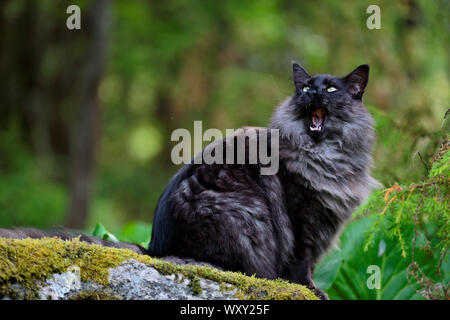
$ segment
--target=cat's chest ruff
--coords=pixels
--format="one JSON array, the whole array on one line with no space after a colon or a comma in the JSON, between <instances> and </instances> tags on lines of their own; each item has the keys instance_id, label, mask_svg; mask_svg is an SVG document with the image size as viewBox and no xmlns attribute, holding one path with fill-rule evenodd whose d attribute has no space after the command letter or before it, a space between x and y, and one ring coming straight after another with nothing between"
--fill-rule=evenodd
<instances>
[{"instance_id":1,"label":"cat's chest ruff","mask_svg":"<svg viewBox=\"0 0 450 320\"><path fill-rule=\"evenodd\" d=\"M309 208L317 215L334 213L341 219L346 219L359 202L359 199L353 189L359 184L356 177L344 169L340 169L332 166L328 166L327 161L332 161L332 159L314 159L304 155L298 156L294 159L287 159L283 160L285 191L286 200L290 209L290 213L295 215Z\"/></svg>"}]
</instances>

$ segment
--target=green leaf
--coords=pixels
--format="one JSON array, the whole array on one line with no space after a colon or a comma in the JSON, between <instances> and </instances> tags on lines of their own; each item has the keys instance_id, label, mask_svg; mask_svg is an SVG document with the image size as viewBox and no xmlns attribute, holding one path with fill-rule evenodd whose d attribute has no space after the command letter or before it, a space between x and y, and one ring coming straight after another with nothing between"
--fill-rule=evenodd
<instances>
[{"instance_id":1,"label":"green leaf","mask_svg":"<svg viewBox=\"0 0 450 320\"><path fill-rule=\"evenodd\" d=\"M409 285L407 277L407 269L411 262L412 240L415 233L411 225L405 232L405 242L409 245L406 258L403 258L396 238L390 237L380 231L375 233L373 245L369 247L367 251L363 250L368 231L375 222L377 218L369 216L350 223L341 236L340 249L334 250L317 266L314 279L319 288L325 290L331 299L424 299ZM438 259L437 255L433 256L429 251L424 250L425 241L418 237L416 241L415 260L425 274L432 279L436 279L434 272ZM367 272L369 266L379 267L381 279L379 289L369 289L368 280L372 273ZM415 282L414 277L410 277L415 288L420 289L419 284ZM443 269L448 268L444 264Z\"/></svg>"},{"instance_id":2,"label":"green leaf","mask_svg":"<svg viewBox=\"0 0 450 320\"><path fill-rule=\"evenodd\" d=\"M106 228L100 223L97 223L92 233L92 235L101 239L114 242L116 243L120 241L112 234L113 233L108 232Z\"/></svg>"},{"instance_id":3,"label":"green leaf","mask_svg":"<svg viewBox=\"0 0 450 320\"><path fill-rule=\"evenodd\" d=\"M343 262L343 258L340 250L338 249L332 251L322 262L320 267L315 272L315 282L317 286L323 290L327 290L331 286L334 281L342 262Z\"/></svg>"},{"instance_id":4,"label":"green leaf","mask_svg":"<svg viewBox=\"0 0 450 320\"><path fill-rule=\"evenodd\" d=\"M144 247L148 247L149 241L150 243L151 235L152 225L148 223L138 222L129 222L123 227L118 236L123 241L131 242L136 243Z\"/></svg>"}]
</instances>

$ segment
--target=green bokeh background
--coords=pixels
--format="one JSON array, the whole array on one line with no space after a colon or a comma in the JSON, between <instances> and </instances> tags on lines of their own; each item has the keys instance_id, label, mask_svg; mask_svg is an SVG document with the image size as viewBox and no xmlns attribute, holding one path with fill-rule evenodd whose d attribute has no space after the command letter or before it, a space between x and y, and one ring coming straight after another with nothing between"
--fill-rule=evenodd
<instances>
[{"instance_id":1,"label":"green bokeh background","mask_svg":"<svg viewBox=\"0 0 450 320\"><path fill-rule=\"evenodd\" d=\"M185 128L193 132L193 120L203 120L203 128L237 128L244 125L266 126L274 107L292 93L291 60L299 61L311 74L328 73L343 76L364 62L371 66L370 77L364 100L376 118L378 139L374 155L374 176L385 185L414 182L426 173L426 168L415 154L418 150L425 163L429 163L439 144L444 115L450 102L449 59L449 2L417 0L399 1L344 1L332 0L310 1L191 1L169 0L165 1L110 1L103 9L108 11L106 33L102 39L108 44L100 58L104 66L95 95L98 104L94 152L87 215L82 228L89 231L99 220L109 230L120 233L126 223L140 221L150 227L157 200L173 173L179 168L170 162L170 150L176 143L170 141L170 133L177 128ZM76 84L83 83L83 65L93 55L90 12L98 13L93 6L94 1L3 0L0 10L0 82L0 226L27 225L46 227L66 223L71 196L70 185L74 158L72 138L84 133L77 131L77 111L82 110L82 101L77 94ZM67 16L66 9L71 3L81 6L81 30L68 30L65 26ZM368 30L366 8L374 3L381 8L381 30Z\"/></svg>"}]
</instances>

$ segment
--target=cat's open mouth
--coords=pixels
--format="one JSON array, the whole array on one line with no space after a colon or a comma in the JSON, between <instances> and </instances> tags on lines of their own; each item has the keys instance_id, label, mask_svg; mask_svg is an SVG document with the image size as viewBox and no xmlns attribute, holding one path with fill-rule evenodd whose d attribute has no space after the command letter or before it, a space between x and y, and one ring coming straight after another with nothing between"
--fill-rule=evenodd
<instances>
[{"instance_id":1,"label":"cat's open mouth","mask_svg":"<svg viewBox=\"0 0 450 320\"><path fill-rule=\"evenodd\" d=\"M326 119L327 114L325 110L321 108L313 108L311 112L309 122L309 127L310 131L315 132L322 132Z\"/></svg>"}]
</instances>

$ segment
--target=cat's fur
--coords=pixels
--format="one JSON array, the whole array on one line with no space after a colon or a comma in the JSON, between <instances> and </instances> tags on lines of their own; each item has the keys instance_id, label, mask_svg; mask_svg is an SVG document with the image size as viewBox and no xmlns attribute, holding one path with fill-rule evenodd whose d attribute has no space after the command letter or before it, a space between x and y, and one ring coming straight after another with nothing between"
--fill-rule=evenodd
<instances>
[{"instance_id":1,"label":"cat's fur","mask_svg":"<svg viewBox=\"0 0 450 320\"><path fill-rule=\"evenodd\" d=\"M182 167L165 189L156 208L151 242L147 254L167 259L179 263L205 262L221 268L272 279L280 277L306 285L315 290L320 297L326 298L326 294L316 288L312 278L315 265L319 258L330 246L344 224L358 205L363 202L377 182L370 176L371 154L374 137L372 118L362 102L362 96L367 83L369 69L367 65L360 66L346 77L341 78L328 75L310 76L299 64L293 63L295 93L278 107L273 116L269 128L279 130L279 171L273 175L261 175L261 164L196 164L192 162ZM263 127L252 134L260 140ZM224 149L234 136L223 140ZM328 87L337 88L334 92L327 92ZM136 246L135 250L144 252L142 248ZM0 237L6 231L0 229Z\"/></svg>"},{"instance_id":2,"label":"cat's fur","mask_svg":"<svg viewBox=\"0 0 450 320\"><path fill-rule=\"evenodd\" d=\"M57 228L50 230L46 231L34 228L22 228L6 229L0 229L0 237L8 238L21 239L28 238L37 239L49 237L52 238L56 237L64 240L68 240L78 238L82 241L94 244L97 244L108 247L128 249L136 252L139 254L147 254L147 250L140 246L135 244L123 242L119 242L119 243L103 240L93 236L89 236L76 231L63 228Z\"/></svg>"},{"instance_id":3,"label":"cat's fur","mask_svg":"<svg viewBox=\"0 0 450 320\"><path fill-rule=\"evenodd\" d=\"M259 165L187 164L174 177L164 192L156 210L151 243L149 249L150 254L162 257L168 255L190 258L211 262L224 268L271 279L281 277L316 289L312 279L315 263L331 244L350 215L365 199L377 183L370 175L372 145L374 141L373 120L362 102L362 96L367 83L369 69L367 65L360 66L346 77L340 78L327 75L310 76L299 64L293 63L295 94L280 105L274 114L269 128L280 129L280 170L276 175L266 176L261 174ZM315 125L311 125L313 111L320 108L322 112ZM327 92L328 87L335 87L337 91ZM306 92L302 91L306 85L310 90ZM318 290L319 295L325 298L325 294Z\"/></svg>"}]
</instances>

